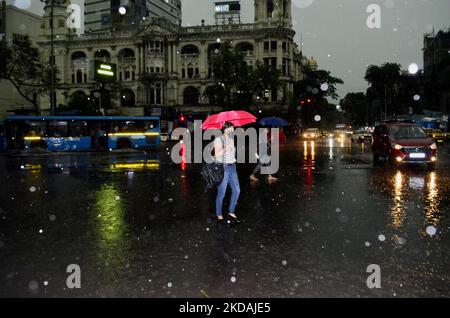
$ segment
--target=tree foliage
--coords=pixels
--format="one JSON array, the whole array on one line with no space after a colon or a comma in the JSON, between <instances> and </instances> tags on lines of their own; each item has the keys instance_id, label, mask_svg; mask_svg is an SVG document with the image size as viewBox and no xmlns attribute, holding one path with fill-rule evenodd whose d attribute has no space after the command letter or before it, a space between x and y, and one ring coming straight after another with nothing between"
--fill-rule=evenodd
<instances>
[{"instance_id":1,"label":"tree foliage","mask_svg":"<svg viewBox=\"0 0 450 318\"><path fill-rule=\"evenodd\" d=\"M40 51L33 45L28 35L19 35L15 34L10 42L0 41L0 60L2 61L0 69L0 78L7 80L13 85L21 96L33 105L36 113L38 113L39 107L38 102L39 96L48 94L49 90L51 74L49 65L43 61ZM55 82L59 81L56 77ZM54 74L57 74L56 69Z\"/></svg>"}]
</instances>

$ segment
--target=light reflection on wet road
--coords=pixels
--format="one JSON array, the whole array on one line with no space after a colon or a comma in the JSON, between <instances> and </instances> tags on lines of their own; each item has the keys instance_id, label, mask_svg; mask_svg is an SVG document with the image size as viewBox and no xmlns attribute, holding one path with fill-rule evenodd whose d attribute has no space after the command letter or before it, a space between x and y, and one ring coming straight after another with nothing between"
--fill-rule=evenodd
<instances>
[{"instance_id":1,"label":"light reflection on wet road","mask_svg":"<svg viewBox=\"0 0 450 318\"><path fill-rule=\"evenodd\" d=\"M268 182L263 178L256 184L247 180L253 166L239 166L241 194L237 212L246 223L231 229L217 227L214 222L214 194L205 192L200 174L201 166L183 163L178 166L169 162L166 148L148 153L93 155L84 154L30 157L1 157L0 214L0 296L47 296L206 297L253 297L388 296L450 296L449 247L450 173L449 148L440 148L440 162L436 171L428 171L422 167L394 168L388 166L372 167L370 145L351 144L349 140L290 141L281 147L280 157L281 163L278 182ZM66 284L66 266L74 263L80 265L82 273L82 289L68 290ZM370 290L366 285L368 264L379 264L382 272L382 289ZM431 225L437 230L433 237L426 231ZM38 289L28 287L31 281L38 281Z\"/></svg>"}]
</instances>

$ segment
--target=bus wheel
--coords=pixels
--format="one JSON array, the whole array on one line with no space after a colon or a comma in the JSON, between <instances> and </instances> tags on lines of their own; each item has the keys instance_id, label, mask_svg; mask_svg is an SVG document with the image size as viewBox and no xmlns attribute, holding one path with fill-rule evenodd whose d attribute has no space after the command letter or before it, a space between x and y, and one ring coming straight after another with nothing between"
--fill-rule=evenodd
<instances>
[{"instance_id":1,"label":"bus wheel","mask_svg":"<svg viewBox=\"0 0 450 318\"><path fill-rule=\"evenodd\" d=\"M122 138L117 141L117 149L127 149L131 148L131 144L130 140L126 138Z\"/></svg>"}]
</instances>

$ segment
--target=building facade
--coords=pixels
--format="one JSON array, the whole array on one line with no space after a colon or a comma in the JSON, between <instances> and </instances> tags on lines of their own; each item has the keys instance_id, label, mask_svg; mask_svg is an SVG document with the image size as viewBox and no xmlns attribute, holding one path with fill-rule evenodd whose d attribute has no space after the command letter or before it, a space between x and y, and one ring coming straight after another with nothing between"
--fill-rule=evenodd
<instances>
[{"instance_id":1,"label":"building facade","mask_svg":"<svg viewBox=\"0 0 450 318\"><path fill-rule=\"evenodd\" d=\"M176 25L181 26L181 0L85 0L85 32L89 33L94 32L100 32L109 30L116 31L132 30L138 28L145 23L146 20L157 17L164 17L169 21ZM122 6L126 11L120 13L119 10Z\"/></svg>"},{"instance_id":2,"label":"building facade","mask_svg":"<svg viewBox=\"0 0 450 318\"><path fill-rule=\"evenodd\" d=\"M424 47L423 51L424 61L424 79L426 96L428 105L435 110L440 110L443 114L448 115L450 114L450 29L446 31L439 31L438 33L425 35L424 40Z\"/></svg>"},{"instance_id":3,"label":"building facade","mask_svg":"<svg viewBox=\"0 0 450 318\"><path fill-rule=\"evenodd\" d=\"M55 30L56 37L55 42L56 62L61 80L58 86L57 104L66 105L73 94L89 96L98 88L92 78L92 61L99 60L117 64L117 87L111 94L111 106L105 111L110 114L134 115L157 114L170 108L178 112L210 112L217 109L204 95L206 88L216 84L212 72L212 60L219 50L222 42L231 42L234 47L244 53L246 64L253 68L258 60L280 70L282 86L276 96L267 95L268 103L259 107L271 107L277 105L293 94L293 83L302 78L302 65L305 61L294 41L291 19L291 1L255 0L255 23L243 24L201 25L193 27L181 27L169 22L163 18L150 19L141 27L136 30L75 36L73 31L61 27ZM41 47L48 54L50 45L48 28L44 28ZM55 9L55 16L64 16L66 9L62 6ZM44 112L49 109L48 100L43 100L41 105ZM48 8L46 8L45 20L48 20Z\"/></svg>"},{"instance_id":4,"label":"building facade","mask_svg":"<svg viewBox=\"0 0 450 318\"><path fill-rule=\"evenodd\" d=\"M28 35L33 43L37 43L40 38L42 17L36 15L12 5L6 5L5 1L2 1L0 11L0 36L2 41L11 41L14 35L15 34L24 35ZM4 118L8 113L17 113L33 111L33 107L27 100L22 97L16 89L9 81L0 79L0 120Z\"/></svg>"}]
</instances>

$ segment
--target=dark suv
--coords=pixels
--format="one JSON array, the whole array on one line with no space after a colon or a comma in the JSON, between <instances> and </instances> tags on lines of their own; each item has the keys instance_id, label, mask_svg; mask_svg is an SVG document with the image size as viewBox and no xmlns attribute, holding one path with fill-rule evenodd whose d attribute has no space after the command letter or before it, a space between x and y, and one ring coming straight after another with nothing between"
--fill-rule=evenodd
<instances>
[{"instance_id":1,"label":"dark suv","mask_svg":"<svg viewBox=\"0 0 450 318\"><path fill-rule=\"evenodd\" d=\"M437 146L433 140L427 136L425 132L420 126L413 123L405 122L386 122L381 125L376 127L373 134L372 150L373 154L374 164L378 164L380 157L388 158L391 163L398 165L409 163L426 163L430 168L434 168L437 161Z\"/></svg>"}]
</instances>

